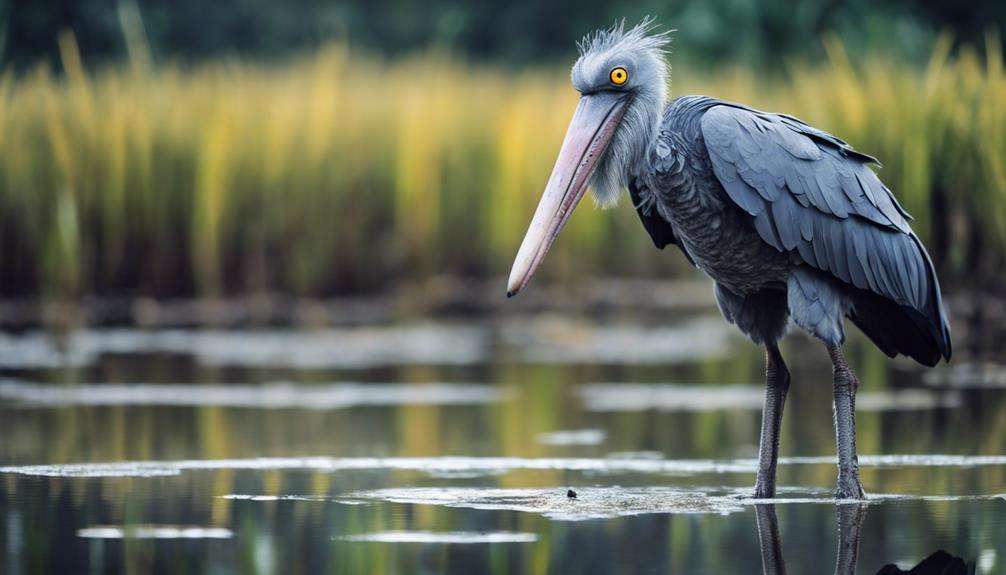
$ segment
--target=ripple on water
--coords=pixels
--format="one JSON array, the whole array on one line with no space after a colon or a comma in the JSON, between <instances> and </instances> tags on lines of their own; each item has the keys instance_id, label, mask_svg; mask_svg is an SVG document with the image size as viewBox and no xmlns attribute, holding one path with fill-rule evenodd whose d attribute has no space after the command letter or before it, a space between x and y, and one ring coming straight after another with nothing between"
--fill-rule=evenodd
<instances>
[{"instance_id":1,"label":"ripple on water","mask_svg":"<svg viewBox=\"0 0 1006 575\"><path fill-rule=\"evenodd\" d=\"M160 525L134 525L126 526L101 525L79 529L77 533L78 537L97 539L230 539L234 533L229 529L217 527Z\"/></svg>"},{"instance_id":2,"label":"ripple on water","mask_svg":"<svg viewBox=\"0 0 1006 575\"><path fill-rule=\"evenodd\" d=\"M510 457L446 457L335 458L329 457L231 459L209 460L143 461L17 466L0 467L0 472L34 476L73 477L121 477L130 476L147 477L173 475L188 471L232 469L237 470L311 470L328 472L362 470L406 470L424 472L431 475L444 474L461 474L465 476L496 475L516 470L554 470L604 474L650 474L681 475L739 473L751 473L757 469L757 459L711 460L679 460L636 458L532 458ZM860 455L859 460L860 467L955 467L964 468L1006 464L1006 455L973 456L936 454L930 455ZM835 465L835 456L781 457L778 465Z\"/></svg>"},{"instance_id":3,"label":"ripple on water","mask_svg":"<svg viewBox=\"0 0 1006 575\"><path fill-rule=\"evenodd\" d=\"M270 501L325 501L329 499L327 496L287 494L283 495L263 495L241 494L229 494L220 496L222 499L255 501L259 502Z\"/></svg>"},{"instance_id":4,"label":"ripple on water","mask_svg":"<svg viewBox=\"0 0 1006 575\"><path fill-rule=\"evenodd\" d=\"M328 384L303 384L279 383L256 385L138 384L84 384L68 386L47 385L15 380L0 380L0 399L41 406L100 405L218 406L274 409L293 408L326 410L365 406L406 405L478 405L503 401L512 395L508 389L492 385L456 383L432 383L410 384L344 382Z\"/></svg>"},{"instance_id":5,"label":"ripple on water","mask_svg":"<svg viewBox=\"0 0 1006 575\"><path fill-rule=\"evenodd\" d=\"M481 487L419 487L411 486L352 492L341 496L257 495L235 494L220 496L227 499L257 502L270 501L332 501L346 505L363 505L376 502L532 513L563 522L648 514L729 514L760 505L846 505L874 505L893 502L969 501L1006 499L1006 494L933 495L884 493L868 494L865 501L835 499L831 489L797 486L780 486L774 499L753 498L750 488L722 487L698 487L685 489L660 486L640 487L615 486L576 487L576 498L569 498L565 487L526 489L512 489Z\"/></svg>"},{"instance_id":6,"label":"ripple on water","mask_svg":"<svg viewBox=\"0 0 1006 575\"><path fill-rule=\"evenodd\" d=\"M429 488L407 487L358 492L347 495L352 500L374 500L395 503L429 505L486 510L502 510L535 513L554 520L573 521L657 513L668 514L726 514L744 510L736 498L710 495L701 492L685 491L663 487L622 488L618 487L577 487L577 499L567 497L565 488L541 489L505 489L461 487L449 487Z\"/></svg>"},{"instance_id":7,"label":"ripple on water","mask_svg":"<svg viewBox=\"0 0 1006 575\"><path fill-rule=\"evenodd\" d=\"M598 429L582 429L578 430L563 430L545 433L541 433L536 436L536 442L546 445L559 446L584 445L597 445L603 443L607 435L604 430Z\"/></svg>"},{"instance_id":8,"label":"ripple on water","mask_svg":"<svg viewBox=\"0 0 1006 575\"><path fill-rule=\"evenodd\" d=\"M922 375L923 382L933 387L942 388L977 389L1006 389L1006 365L987 362L986 363L964 362L951 365L942 365L935 369L928 370Z\"/></svg>"},{"instance_id":9,"label":"ripple on water","mask_svg":"<svg viewBox=\"0 0 1006 575\"><path fill-rule=\"evenodd\" d=\"M413 325L352 327L311 330L268 329L224 330L217 329L193 330L174 329L144 330L131 328L83 330L74 331L57 341L41 330L14 335L0 333L0 368L34 368L84 366L93 364L101 354L167 353L193 355L203 364L303 368L343 367L348 368L364 368L385 365L421 364L470 364L484 361L488 352L489 334L485 327L428 322Z\"/></svg>"},{"instance_id":10,"label":"ripple on water","mask_svg":"<svg viewBox=\"0 0 1006 575\"><path fill-rule=\"evenodd\" d=\"M238 470L310 470L331 472L361 470L407 470L423 472L434 476L461 475L472 477L494 475L516 470L556 470L598 473L652 473L675 474L750 472L756 469L756 460L717 461L713 460L662 460L640 459L574 458L469 457L444 457L333 458L329 457L154 461L139 461L20 466L0 467L0 472L39 476L102 477L177 475L184 471L233 469Z\"/></svg>"},{"instance_id":11,"label":"ripple on water","mask_svg":"<svg viewBox=\"0 0 1006 575\"><path fill-rule=\"evenodd\" d=\"M538 541L538 537L535 533L515 532L447 532L413 531L387 531L383 532L366 533L342 536L336 539L357 542L397 543L439 544L485 544L508 543L532 543Z\"/></svg>"},{"instance_id":12,"label":"ripple on water","mask_svg":"<svg viewBox=\"0 0 1006 575\"><path fill-rule=\"evenodd\" d=\"M545 316L536 320L511 322L504 325L500 339L504 345L515 350L515 356L522 361L534 363L633 364L667 364L723 356L729 350L733 334L722 320L714 316L703 317L678 324L658 327L616 323L600 324L575 319Z\"/></svg>"},{"instance_id":13,"label":"ripple on water","mask_svg":"<svg viewBox=\"0 0 1006 575\"><path fill-rule=\"evenodd\" d=\"M483 323L425 322L413 324L325 328L310 330L276 329L225 330L221 329L88 329L73 331L56 340L43 331L8 334L0 333L0 368L29 369L88 366L95 363L101 355L154 353L191 355L204 365L307 369L330 368L356 369L415 364L472 365L488 361L496 343L503 345L513 361L540 363L610 363L663 364L722 356L728 351L731 333L723 322L706 317L672 326L646 327L624 323L600 323L564 318L546 317L503 322L498 329Z\"/></svg>"},{"instance_id":14,"label":"ripple on water","mask_svg":"<svg viewBox=\"0 0 1006 575\"><path fill-rule=\"evenodd\" d=\"M764 402L764 387L752 385L716 385L645 384L623 383L597 383L580 386L577 391L587 410L599 412L643 411L651 410L666 411L716 411L733 409L740 410L761 410ZM857 394L857 411L893 411L959 407L962 401L959 392L940 392L924 389L910 389L890 391L864 391Z\"/></svg>"},{"instance_id":15,"label":"ripple on water","mask_svg":"<svg viewBox=\"0 0 1006 575\"><path fill-rule=\"evenodd\" d=\"M897 501L953 501L998 499L1004 495L948 495L872 494L864 501L835 499L827 490L798 487L781 487L777 499L759 499L751 497L751 489L717 488L686 490L664 487L576 487L577 497L573 499L566 496L565 488L539 489L505 489L462 487L412 487L380 489L349 494L346 503L358 504L361 499L403 504L431 505L482 510L500 510L533 513L555 520L574 521L646 514L731 514L756 505L819 504L871 505Z\"/></svg>"}]
</instances>

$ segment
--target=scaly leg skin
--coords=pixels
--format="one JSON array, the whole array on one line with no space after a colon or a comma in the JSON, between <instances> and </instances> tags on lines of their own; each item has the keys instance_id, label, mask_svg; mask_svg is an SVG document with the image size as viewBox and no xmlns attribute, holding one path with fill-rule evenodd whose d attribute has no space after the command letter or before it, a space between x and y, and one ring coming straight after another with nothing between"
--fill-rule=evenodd
<instances>
[{"instance_id":1,"label":"scaly leg skin","mask_svg":"<svg viewBox=\"0 0 1006 575\"><path fill-rule=\"evenodd\" d=\"M840 346L827 346L833 365L834 389L834 418L838 456L838 475L836 499L865 499L865 493L859 478L858 459L856 453L855 408L855 398L859 383L846 361Z\"/></svg>"},{"instance_id":2,"label":"scaly leg skin","mask_svg":"<svg viewBox=\"0 0 1006 575\"><path fill-rule=\"evenodd\" d=\"M865 504L838 504L836 508L837 519L839 534L839 539L835 575L855 575L858 557L861 529L865 519L867 507Z\"/></svg>"},{"instance_id":3,"label":"scaly leg skin","mask_svg":"<svg viewBox=\"0 0 1006 575\"><path fill-rule=\"evenodd\" d=\"M773 498L775 494L776 480L776 468L779 444L779 434L785 401L790 382L790 375L776 343L767 343L766 348L766 392L763 410L759 452L759 462L755 490L755 498Z\"/></svg>"},{"instance_id":4,"label":"scaly leg skin","mask_svg":"<svg viewBox=\"0 0 1006 575\"><path fill-rule=\"evenodd\" d=\"M774 504L758 504L755 508L763 570L763 575L786 575L786 569L785 563L782 553L782 546L778 522Z\"/></svg>"}]
</instances>

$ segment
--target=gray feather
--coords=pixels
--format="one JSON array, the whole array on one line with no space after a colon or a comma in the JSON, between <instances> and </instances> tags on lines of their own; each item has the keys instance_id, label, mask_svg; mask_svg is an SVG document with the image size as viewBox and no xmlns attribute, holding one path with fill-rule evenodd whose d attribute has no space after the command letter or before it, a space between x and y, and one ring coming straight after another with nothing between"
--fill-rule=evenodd
<instances>
[{"instance_id":1,"label":"gray feather","mask_svg":"<svg viewBox=\"0 0 1006 575\"><path fill-rule=\"evenodd\" d=\"M868 165L874 159L854 151L845 142L790 117L760 112L743 106L709 99L708 107L700 122L713 171L728 196L744 211L755 216L752 223L762 240L777 249L794 253L811 266L857 288L871 291L927 318L942 355L950 357L949 332L935 274L926 252L908 224L909 216ZM818 309L807 309L803 319L815 323ZM790 297L808 294L806 290L795 292L790 284ZM735 176L739 175L744 185L738 185Z\"/></svg>"}]
</instances>

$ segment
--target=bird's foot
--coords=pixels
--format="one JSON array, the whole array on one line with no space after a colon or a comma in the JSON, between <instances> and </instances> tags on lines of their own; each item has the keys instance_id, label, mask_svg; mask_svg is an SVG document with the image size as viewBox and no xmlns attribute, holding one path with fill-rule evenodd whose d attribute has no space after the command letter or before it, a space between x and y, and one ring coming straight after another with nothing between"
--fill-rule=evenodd
<instances>
[{"instance_id":1,"label":"bird's foot","mask_svg":"<svg viewBox=\"0 0 1006 575\"><path fill-rule=\"evenodd\" d=\"M838 479L835 495L836 499L853 500L866 500L865 492L857 475L847 476L840 475Z\"/></svg>"},{"instance_id":2,"label":"bird's foot","mask_svg":"<svg viewBox=\"0 0 1006 575\"><path fill-rule=\"evenodd\" d=\"M754 499L770 499L775 497L775 482L774 478L763 477L760 473L756 479L756 483L754 491Z\"/></svg>"}]
</instances>

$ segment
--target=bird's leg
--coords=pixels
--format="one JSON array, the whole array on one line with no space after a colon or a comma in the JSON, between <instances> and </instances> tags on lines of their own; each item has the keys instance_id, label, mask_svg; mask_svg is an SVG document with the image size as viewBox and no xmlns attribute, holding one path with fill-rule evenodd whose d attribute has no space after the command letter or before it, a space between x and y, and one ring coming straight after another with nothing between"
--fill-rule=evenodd
<instances>
[{"instance_id":1,"label":"bird's leg","mask_svg":"<svg viewBox=\"0 0 1006 575\"><path fill-rule=\"evenodd\" d=\"M835 575L855 575L857 564L861 530L865 519L867 506L858 502L857 504L842 504L836 505L836 509L839 535Z\"/></svg>"},{"instance_id":2,"label":"bird's leg","mask_svg":"<svg viewBox=\"0 0 1006 575\"><path fill-rule=\"evenodd\" d=\"M859 478L858 460L856 453L855 408L855 398L859 383L846 361L840 346L836 345L827 347L833 364L834 417L839 468L836 497L840 499L865 499L865 494Z\"/></svg>"},{"instance_id":3,"label":"bird's leg","mask_svg":"<svg viewBox=\"0 0 1006 575\"><path fill-rule=\"evenodd\" d=\"M785 562L782 553L782 548L778 522L774 504L755 505L756 518L762 559L763 575L785 575L786 571Z\"/></svg>"},{"instance_id":4,"label":"bird's leg","mask_svg":"<svg viewBox=\"0 0 1006 575\"><path fill-rule=\"evenodd\" d=\"M759 462L755 490L755 498L773 498L775 493L776 465L778 456L779 434L785 401L790 381L790 375L777 346L774 342L766 344L766 392L763 410L759 452Z\"/></svg>"}]
</instances>

